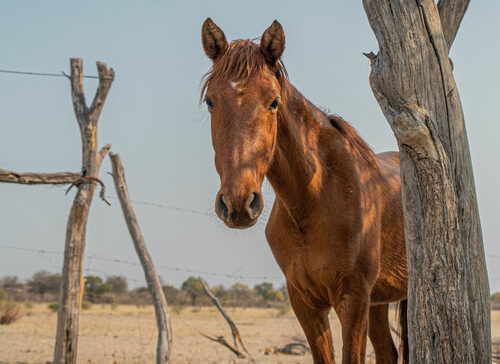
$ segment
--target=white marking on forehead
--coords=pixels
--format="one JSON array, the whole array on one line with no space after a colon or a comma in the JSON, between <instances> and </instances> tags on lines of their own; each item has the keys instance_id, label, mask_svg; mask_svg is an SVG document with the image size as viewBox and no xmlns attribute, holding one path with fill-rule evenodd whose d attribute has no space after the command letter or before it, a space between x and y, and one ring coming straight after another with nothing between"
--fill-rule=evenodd
<instances>
[{"instance_id":1,"label":"white marking on forehead","mask_svg":"<svg viewBox=\"0 0 500 364\"><path fill-rule=\"evenodd\" d=\"M237 90L237 87L239 82L237 82L231 81L230 84L233 89Z\"/></svg>"}]
</instances>

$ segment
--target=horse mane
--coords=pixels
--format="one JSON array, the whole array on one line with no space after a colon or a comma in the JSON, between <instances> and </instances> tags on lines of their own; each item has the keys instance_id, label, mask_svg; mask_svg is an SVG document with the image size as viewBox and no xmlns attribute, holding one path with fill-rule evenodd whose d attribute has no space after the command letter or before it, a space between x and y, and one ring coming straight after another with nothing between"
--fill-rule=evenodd
<instances>
[{"instance_id":1,"label":"horse mane","mask_svg":"<svg viewBox=\"0 0 500 364\"><path fill-rule=\"evenodd\" d=\"M354 127L353 127L346 121L342 117L335 115L329 114L331 115L327 115L332 126L337 129L344 138L349 144L360 156L368 165L376 167L376 156L374 152L368 144L363 140Z\"/></svg>"},{"instance_id":2,"label":"horse mane","mask_svg":"<svg viewBox=\"0 0 500 364\"><path fill-rule=\"evenodd\" d=\"M236 81L245 83L249 79L256 74L265 72L266 68L270 69L275 75L280 85L283 92L287 90L285 83L288 79L288 75L285 67L280 59L274 67L270 67L266 61L259 44L257 44L250 40L235 40L230 43L228 48L214 63L212 68L202 77L202 88L200 96L200 101L202 101L210 84L221 80Z\"/></svg>"}]
</instances>

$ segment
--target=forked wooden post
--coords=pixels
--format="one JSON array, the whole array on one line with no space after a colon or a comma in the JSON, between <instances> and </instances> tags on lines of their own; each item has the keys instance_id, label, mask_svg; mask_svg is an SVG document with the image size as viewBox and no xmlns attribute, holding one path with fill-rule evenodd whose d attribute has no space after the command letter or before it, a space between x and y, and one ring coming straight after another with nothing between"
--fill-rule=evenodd
<instances>
[{"instance_id":1,"label":"forked wooden post","mask_svg":"<svg viewBox=\"0 0 500 364\"><path fill-rule=\"evenodd\" d=\"M82 179L76 182L78 189L70 213L67 225L63 269L57 327L56 341L53 364L77 364L77 350L78 328L80 305L81 279L83 272L83 259L85 243L85 234L90 205L95 191L95 179L97 179L102 160L110 150L110 145L105 145L99 152L97 140L97 122L112 82L114 78L114 70L107 68L106 64L97 61L99 77L99 85L94 99L89 109L86 104L84 94L82 59L71 59L71 77L72 99L75 113L80 129L82 141Z\"/></svg>"},{"instance_id":2,"label":"forked wooden post","mask_svg":"<svg viewBox=\"0 0 500 364\"><path fill-rule=\"evenodd\" d=\"M114 182L128 228L145 274L145 277L153 299L158 329L158 336L156 364L165 364L170 363L172 342L172 333L169 313L166 299L158 276L152 260L147 248L132 207L127 187L123 168L119 154L110 153L112 165Z\"/></svg>"}]
</instances>

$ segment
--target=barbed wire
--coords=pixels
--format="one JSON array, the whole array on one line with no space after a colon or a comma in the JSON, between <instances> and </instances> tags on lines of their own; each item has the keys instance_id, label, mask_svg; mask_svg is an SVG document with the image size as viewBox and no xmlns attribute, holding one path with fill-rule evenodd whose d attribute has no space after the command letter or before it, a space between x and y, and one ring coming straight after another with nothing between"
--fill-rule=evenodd
<instances>
[{"instance_id":1,"label":"barbed wire","mask_svg":"<svg viewBox=\"0 0 500 364\"><path fill-rule=\"evenodd\" d=\"M187 208L163 203L156 202L146 201L131 199L132 204L137 204L154 207L172 210L175 211L185 212L199 215L204 216L212 216L212 212L203 211L191 208ZM66 187L62 185L39 185L37 186L52 190L57 189L62 189L66 190ZM106 198L110 199L119 201L119 197L112 195Z\"/></svg>"},{"instance_id":2,"label":"barbed wire","mask_svg":"<svg viewBox=\"0 0 500 364\"><path fill-rule=\"evenodd\" d=\"M68 78L69 76L63 73L64 72L58 73L38 72L24 71L8 70L4 69L0 69L0 73L14 74L21 75L33 76L54 77L64 77ZM84 75L81 77L85 78L92 79L99 79L99 76L91 75Z\"/></svg>"},{"instance_id":3,"label":"barbed wire","mask_svg":"<svg viewBox=\"0 0 500 364\"><path fill-rule=\"evenodd\" d=\"M232 279L251 280L283 280L283 277L271 276L247 276L239 273L241 268L230 274L226 273L217 272L178 267L163 265L154 265L158 269L181 272L208 276L223 277ZM84 255L84 257L90 261L94 260L124 265L137 266L141 266L140 263L117 258L112 258L95 255ZM33 252L39 254L44 254L63 255L64 253L60 251L47 250L43 249L38 249L6 245L0 245L0 249L4 249L28 252Z\"/></svg>"},{"instance_id":4,"label":"barbed wire","mask_svg":"<svg viewBox=\"0 0 500 364\"><path fill-rule=\"evenodd\" d=\"M249 276L242 274L243 268L239 268L232 273L225 273L209 271L162 265L155 265L156 268L166 270L211 276L223 277L231 279L252 280L283 280L285 277L269 276ZM105 257L94 255L83 255L90 262L94 260L124 265L137 266L141 266L140 263L122 259ZM13 246L5 245L0 245L0 249L16 250L26 252L33 252L39 254L63 255L64 253L60 251ZM500 255L485 255L488 258L500 259ZM499 281L500 278L490 277L491 280ZM85 271L96 271L89 267L85 269ZM137 279L127 278L133 281L139 282Z\"/></svg>"},{"instance_id":5,"label":"barbed wire","mask_svg":"<svg viewBox=\"0 0 500 364\"><path fill-rule=\"evenodd\" d=\"M191 213L205 216L209 216L213 215L209 212L204 212L200 210L193 209L164 204L162 203L143 201L138 200L134 200L130 199L131 203L154 207L167 209L171 210ZM109 199L118 200L118 197L114 196L108 196Z\"/></svg>"}]
</instances>

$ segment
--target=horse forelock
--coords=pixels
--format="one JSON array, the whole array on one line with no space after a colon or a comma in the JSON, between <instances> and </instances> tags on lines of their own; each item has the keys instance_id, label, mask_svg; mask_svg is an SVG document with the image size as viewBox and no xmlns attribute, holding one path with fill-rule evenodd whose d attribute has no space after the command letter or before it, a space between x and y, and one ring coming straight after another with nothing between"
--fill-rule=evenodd
<instances>
[{"instance_id":1,"label":"horse forelock","mask_svg":"<svg viewBox=\"0 0 500 364\"><path fill-rule=\"evenodd\" d=\"M250 40L236 40L231 43L226 51L215 61L211 70L204 75L202 79L202 88L200 96L200 101L202 101L210 84L223 80L243 84L252 77L264 73L268 70L273 72L280 85L282 92L282 97L286 96L289 88L287 84L288 76L286 69L281 60L274 66L268 65L262 52L259 45Z\"/></svg>"}]
</instances>

